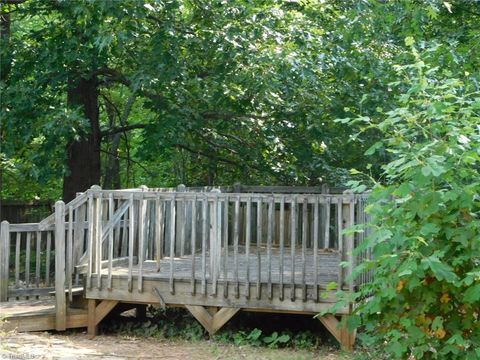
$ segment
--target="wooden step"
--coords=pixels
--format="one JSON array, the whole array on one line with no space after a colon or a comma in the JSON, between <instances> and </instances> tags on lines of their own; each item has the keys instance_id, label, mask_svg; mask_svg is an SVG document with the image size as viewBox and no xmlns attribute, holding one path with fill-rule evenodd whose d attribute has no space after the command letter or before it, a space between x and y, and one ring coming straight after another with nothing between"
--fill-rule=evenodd
<instances>
[{"instance_id":1,"label":"wooden step","mask_svg":"<svg viewBox=\"0 0 480 360\"><path fill-rule=\"evenodd\" d=\"M0 330L7 331L16 330L20 332L31 331L43 331L55 329L55 299L48 299L46 300L28 300L4 302L0 303L0 312L2 315L2 319L0 323ZM72 328L87 327L87 311L83 309L77 309L67 308L66 325L67 329Z\"/></svg>"}]
</instances>

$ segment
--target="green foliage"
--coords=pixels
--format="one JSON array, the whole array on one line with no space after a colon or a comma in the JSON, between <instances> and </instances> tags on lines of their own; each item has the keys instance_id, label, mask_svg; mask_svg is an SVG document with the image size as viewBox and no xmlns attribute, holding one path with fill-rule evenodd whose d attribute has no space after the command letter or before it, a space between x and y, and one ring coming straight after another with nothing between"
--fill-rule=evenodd
<instances>
[{"instance_id":1,"label":"green foliage","mask_svg":"<svg viewBox=\"0 0 480 360\"><path fill-rule=\"evenodd\" d=\"M163 338L180 338L193 341L198 341L205 338L206 333L202 326L192 317L180 309L155 310L151 309L152 316L145 321L136 321L134 318L126 321L115 321L106 324L104 330L110 331L128 336Z\"/></svg>"},{"instance_id":2,"label":"green foliage","mask_svg":"<svg viewBox=\"0 0 480 360\"><path fill-rule=\"evenodd\" d=\"M382 166L383 174L382 182L375 182L367 210L371 217L371 233L367 238L367 245L373 249L374 260L361 265L362 269L374 268L375 280L353 295L353 299L369 298L357 308L351 325L361 323L367 332L361 337L367 347L379 346L385 358L420 359L478 359L480 355L480 198L480 93L473 78L466 74L462 77L453 77L449 70L433 66L438 47L419 52L408 38L413 62L395 66L400 81L393 85L405 88L396 101L396 107L372 117L355 118L349 121L364 132L373 129L382 133L383 140L366 153L383 151L389 154L391 160Z\"/></svg>"},{"instance_id":3,"label":"green foliage","mask_svg":"<svg viewBox=\"0 0 480 360\"><path fill-rule=\"evenodd\" d=\"M127 336L162 338L176 338L195 341L205 339L208 335L201 325L186 310L168 308L165 310L150 308L146 320L138 320L134 318L126 319L119 321L118 318L102 324L103 331L109 331ZM214 335L212 340L227 344L234 344L237 346L246 346L275 348L284 347L298 349L307 349L311 350L319 347L319 336L307 330L298 331L295 334L288 330L269 331L260 329L255 327L236 324L231 324Z\"/></svg>"},{"instance_id":4,"label":"green foliage","mask_svg":"<svg viewBox=\"0 0 480 360\"><path fill-rule=\"evenodd\" d=\"M1 36L0 131L2 146L0 158L4 179L1 196L16 199L59 198L62 185L61 177L68 173L65 164L67 143L85 137L91 129L81 110L67 105L67 90L74 79L96 77L98 86L100 123L102 134L102 175L111 174L111 159L118 154L120 186L129 187L145 184L151 186L226 184L230 183L317 185L322 181L342 185L352 177L346 169L355 167L378 180L382 165L393 156L381 146L381 130L373 126L360 137L354 135L359 126L349 127L332 119L362 115L367 120L394 109L394 97L405 90L406 85L390 86L395 77L394 63L407 57L406 49L413 44L423 49L434 42L445 45L432 50L431 63L458 76L476 73L480 64L478 6L476 2L460 0L396 1L257 1L203 2L91 1L83 0L72 3L64 1L38 3L4 4L1 10L11 21L10 36ZM423 168L426 174L436 169L438 158ZM372 157L370 167L363 154L366 150ZM117 128L138 127L121 133Z\"/></svg>"},{"instance_id":5,"label":"green foliage","mask_svg":"<svg viewBox=\"0 0 480 360\"><path fill-rule=\"evenodd\" d=\"M373 15L370 7L364 4L358 8L355 2L246 2L240 1L203 3L183 1L160 3L141 1L109 2L77 1L73 4L60 1L41 5L26 2L15 7L11 14L12 25L10 39L2 39L2 59L11 64L1 82L2 100L2 164L6 180L3 195L7 197L47 197L59 197L61 185L59 179L69 171L65 167L65 148L70 141L83 138L91 130L81 111L68 105L66 93L70 83L80 77L98 79L101 130L106 133L122 126L142 125L139 129L123 133L118 146L121 185L128 187L144 184L154 186L185 184L192 185L243 183L272 184L318 184L324 180L342 185L348 176L344 168L362 164L361 152L375 139L353 143L346 152L343 141L353 133L349 128L334 123L332 119L345 115L345 109L360 101L366 87L380 95L386 83L378 79L373 69L388 69L386 59L377 55L386 48L369 40L367 46L359 47L354 43L359 40L351 31L371 30L358 20L358 12ZM109 155L113 148L114 136L104 135L102 139L103 175L109 173Z\"/></svg>"},{"instance_id":6,"label":"green foliage","mask_svg":"<svg viewBox=\"0 0 480 360\"><path fill-rule=\"evenodd\" d=\"M262 346L262 341L261 339L262 335L262 331L256 328L248 332L246 332L241 330L234 333L233 338L235 345L239 346L243 345L258 346ZM229 333L228 332L224 334L228 335L227 336L220 334L220 338L228 341L228 337Z\"/></svg>"},{"instance_id":7,"label":"green foliage","mask_svg":"<svg viewBox=\"0 0 480 360\"><path fill-rule=\"evenodd\" d=\"M277 332L274 332L269 336L264 337L263 341L271 348L277 348L279 345L288 343L291 340L290 335L286 334L279 335Z\"/></svg>"}]
</instances>

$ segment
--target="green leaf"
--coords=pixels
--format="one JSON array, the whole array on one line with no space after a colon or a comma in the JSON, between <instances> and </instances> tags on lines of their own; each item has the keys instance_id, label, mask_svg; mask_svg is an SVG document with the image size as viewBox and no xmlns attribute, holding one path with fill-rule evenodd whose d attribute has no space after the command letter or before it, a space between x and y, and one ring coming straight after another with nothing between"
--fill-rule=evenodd
<instances>
[{"instance_id":1,"label":"green leaf","mask_svg":"<svg viewBox=\"0 0 480 360\"><path fill-rule=\"evenodd\" d=\"M475 303L480 301L480 283L470 287L465 291L463 300L468 303Z\"/></svg>"},{"instance_id":2,"label":"green leaf","mask_svg":"<svg viewBox=\"0 0 480 360\"><path fill-rule=\"evenodd\" d=\"M442 328L443 328L443 318L439 316L438 316L436 317L435 317L431 325L432 330L436 330Z\"/></svg>"},{"instance_id":3,"label":"green leaf","mask_svg":"<svg viewBox=\"0 0 480 360\"><path fill-rule=\"evenodd\" d=\"M428 236L437 234L440 230L441 229L439 225L432 223L427 223L422 226L420 230L420 233L425 236Z\"/></svg>"},{"instance_id":4,"label":"green leaf","mask_svg":"<svg viewBox=\"0 0 480 360\"><path fill-rule=\"evenodd\" d=\"M281 343L285 343L289 341L290 340L290 336L288 334L284 334L279 337L278 336L277 342Z\"/></svg>"},{"instance_id":5,"label":"green leaf","mask_svg":"<svg viewBox=\"0 0 480 360\"><path fill-rule=\"evenodd\" d=\"M381 141L379 141L374 144L368 149L365 151L364 155L368 156L372 155L379 149L383 147L383 142Z\"/></svg>"},{"instance_id":6,"label":"green leaf","mask_svg":"<svg viewBox=\"0 0 480 360\"><path fill-rule=\"evenodd\" d=\"M428 268L432 271L436 278L440 281L446 280L448 282L454 282L458 280L458 277L450 266L440 261L437 256L433 255L422 260L422 264L424 269Z\"/></svg>"}]
</instances>

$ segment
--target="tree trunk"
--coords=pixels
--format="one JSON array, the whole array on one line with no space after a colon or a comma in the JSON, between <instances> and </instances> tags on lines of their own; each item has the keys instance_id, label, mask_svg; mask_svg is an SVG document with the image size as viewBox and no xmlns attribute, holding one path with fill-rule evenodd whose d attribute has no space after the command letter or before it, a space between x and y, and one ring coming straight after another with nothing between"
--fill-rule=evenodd
<instances>
[{"instance_id":1,"label":"tree trunk","mask_svg":"<svg viewBox=\"0 0 480 360\"><path fill-rule=\"evenodd\" d=\"M108 155L108 161L104 176L104 180L103 189L120 189L120 160L118 156L121 137L121 133L118 133L113 135L110 151Z\"/></svg>"},{"instance_id":2,"label":"tree trunk","mask_svg":"<svg viewBox=\"0 0 480 360\"><path fill-rule=\"evenodd\" d=\"M68 105L72 107L76 107L80 106L83 110L84 116L89 120L90 126L89 133L79 141L73 141L67 145L67 150L68 158L67 162L68 168L68 174L64 177L63 190L63 198L66 203L76 197L76 192L82 192L86 190L91 186L100 183L101 168L100 165L100 150L101 140L99 122L99 116L98 91L95 77L88 79L79 78L78 82L71 82L68 92Z\"/></svg>"}]
</instances>

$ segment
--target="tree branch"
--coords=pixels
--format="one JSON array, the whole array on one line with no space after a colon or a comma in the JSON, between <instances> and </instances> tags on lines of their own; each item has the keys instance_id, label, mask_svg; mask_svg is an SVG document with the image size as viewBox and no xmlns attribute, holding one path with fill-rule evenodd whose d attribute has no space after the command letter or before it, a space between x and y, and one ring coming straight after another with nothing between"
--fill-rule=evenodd
<instances>
[{"instance_id":1,"label":"tree branch","mask_svg":"<svg viewBox=\"0 0 480 360\"><path fill-rule=\"evenodd\" d=\"M27 0L0 0L0 5L3 4L20 4L25 2Z\"/></svg>"},{"instance_id":2,"label":"tree branch","mask_svg":"<svg viewBox=\"0 0 480 360\"><path fill-rule=\"evenodd\" d=\"M112 128L107 130L101 131L101 133L100 133L102 137L109 136L116 134L116 133L125 132L136 129L141 129L145 128L149 125L140 123L139 124L135 124L117 127Z\"/></svg>"},{"instance_id":3,"label":"tree branch","mask_svg":"<svg viewBox=\"0 0 480 360\"><path fill-rule=\"evenodd\" d=\"M156 175L143 165L139 162L128 157L121 156L117 154L112 153L108 151L101 149L100 151L109 155L111 155L128 161L138 165L140 167L150 176L154 177Z\"/></svg>"},{"instance_id":4,"label":"tree branch","mask_svg":"<svg viewBox=\"0 0 480 360\"><path fill-rule=\"evenodd\" d=\"M235 150L225 145L219 144L212 141L206 136L201 133L200 131L194 130L193 130L195 134L208 144L215 148L220 149L224 149L234 154L238 155L238 152Z\"/></svg>"},{"instance_id":5,"label":"tree branch","mask_svg":"<svg viewBox=\"0 0 480 360\"><path fill-rule=\"evenodd\" d=\"M174 146L178 148L183 149L191 153L195 154L214 160L226 163L237 166L241 166L238 163L232 160L222 157L217 156L217 155L198 150L193 149L186 145L178 143L174 144Z\"/></svg>"},{"instance_id":6,"label":"tree branch","mask_svg":"<svg viewBox=\"0 0 480 360\"><path fill-rule=\"evenodd\" d=\"M193 149L186 145L179 143L173 145L178 148L183 149L193 154L199 155L210 159L232 165L241 168L250 168L259 171L269 171L269 169L263 169L257 166L253 165L241 160L239 162L223 157L219 156L199 150Z\"/></svg>"},{"instance_id":7,"label":"tree branch","mask_svg":"<svg viewBox=\"0 0 480 360\"><path fill-rule=\"evenodd\" d=\"M95 70L92 74L92 76L97 76L102 75L108 77L110 81L119 83L124 85L128 87L133 92L137 92L155 102L166 101L162 95L155 93L142 89L131 89L132 85L131 81L120 72L120 71L106 67Z\"/></svg>"},{"instance_id":8,"label":"tree branch","mask_svg":"<svg viewBox=\"0 0 480 360\"><path fill-rule=\"evenodd\" d=\"M269 118L268 117L256 115L254 114L241 114L229 112L206 111L201 114L204 118L208 119L217 120L226 120L245 119L249 119L266 120Z\"/></svg>"}]
</instances>

